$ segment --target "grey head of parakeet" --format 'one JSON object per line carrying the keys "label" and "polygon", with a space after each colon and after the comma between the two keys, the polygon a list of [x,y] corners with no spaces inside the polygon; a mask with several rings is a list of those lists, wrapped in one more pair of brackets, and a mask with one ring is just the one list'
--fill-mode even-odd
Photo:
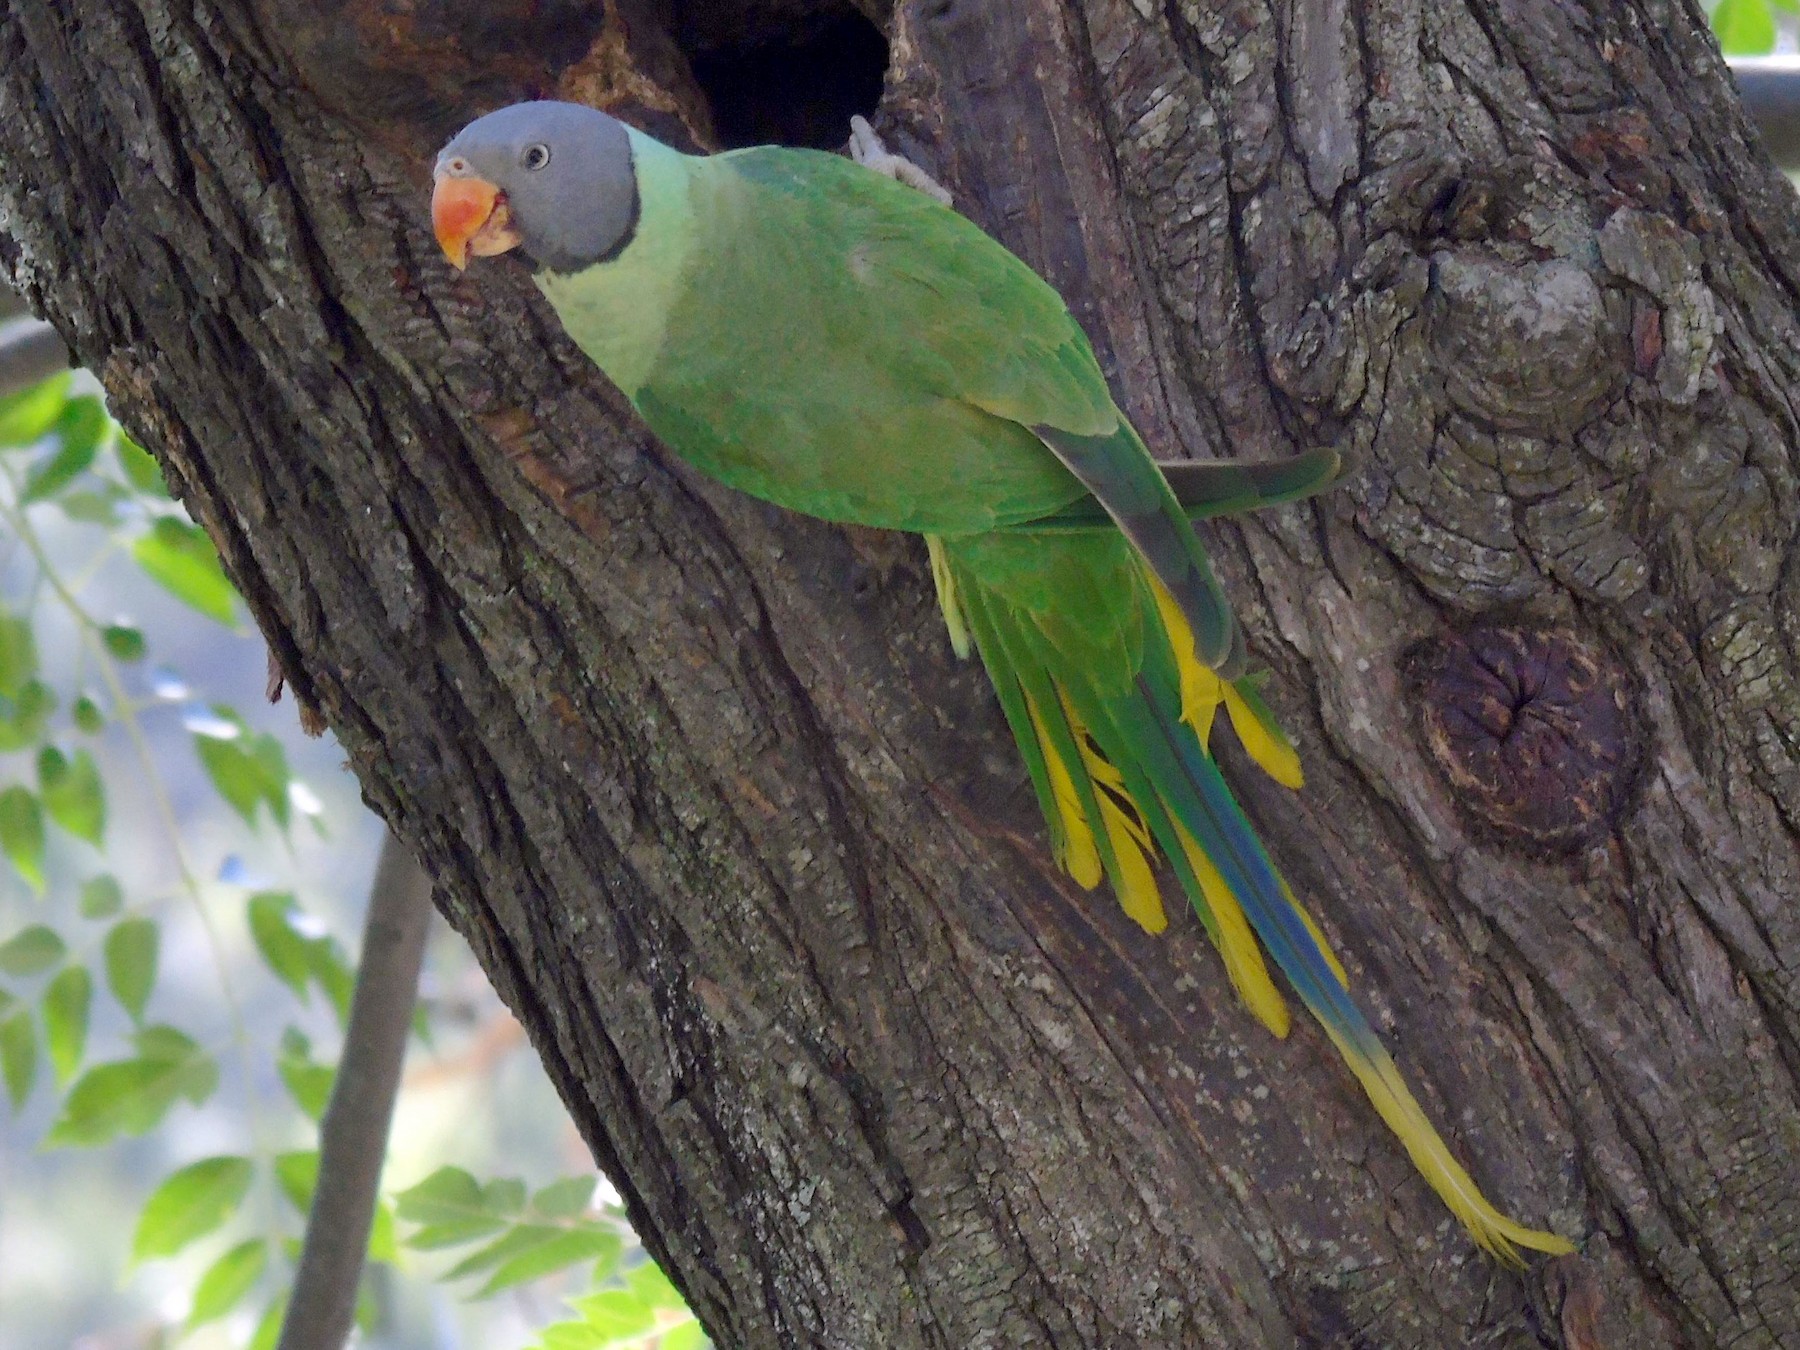
{"label": "grey head of parakeet", "polygon": [[475,119],[441,150],[435,169],[433,223],[438,240],[450,262],[460,270],[471,255],[490,256],[521,246],[537,264],[554,272],[576,272],[616,254],[629,240],[636,223],[638,197],[629,138],[623,124],[596,109],[565,102],[535,101],[510,105]]}

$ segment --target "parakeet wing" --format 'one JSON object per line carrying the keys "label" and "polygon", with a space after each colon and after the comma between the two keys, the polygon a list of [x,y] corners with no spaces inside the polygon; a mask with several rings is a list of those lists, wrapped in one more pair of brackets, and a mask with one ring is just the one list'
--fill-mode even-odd
{"label": "parakeet wing", "polygon": [[[1320,448],[1278,460],[1157,460],[1157,464],[1190,521],[1263,509],[1311,497],[1334,485],[1342,475],[1343,460],[1334,449]],[[1117,528],[1095,500],[1086,497],[1050,517],[1017,528],[1039,531],[1070,529]]]}
{"label": "parakeet wing", "polygon": [[[849,339],[859,346],[883,348],[879,364],[909,390],[966,406],[1033,433],[1112,516],[1187,614],[1203,661],[1224,665],[1236,651],[1229,606],[1179,502],[1110,394],[1088,341],[1053,288],[961,216],[918,193],[834,157],[763,148],[720,160],[758,189],[760,217],[780,217],[775,201],[795,201],[823,227],[813,243],[844,250],[844,272],[867,290],[858,314],[864,325]],[[987,452],[1018,454],[1022,449],[1015,435]],[[816,272],[830,263],[815,256],[809,266]]]}

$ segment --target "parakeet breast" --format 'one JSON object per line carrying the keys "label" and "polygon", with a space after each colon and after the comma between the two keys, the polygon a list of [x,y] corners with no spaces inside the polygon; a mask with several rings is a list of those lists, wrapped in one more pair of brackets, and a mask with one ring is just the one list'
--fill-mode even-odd
{"label": "parakeet breast", "polygon": [[637,220],[627,243],[614,257],[576,273],[538,272],[535,283],[556,310],[570,337],[634,401],[663,341],[671,306],[682,280],[693,239],[688,158],[628,128],[637,176],[639,204]]}

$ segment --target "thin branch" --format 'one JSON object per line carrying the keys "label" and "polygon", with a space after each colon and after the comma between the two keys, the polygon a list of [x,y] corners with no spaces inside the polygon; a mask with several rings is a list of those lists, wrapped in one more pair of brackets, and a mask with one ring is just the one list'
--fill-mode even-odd
{"label": "thin branch", "polygon": [[318,1179],[295,1283],[277,1350],[340,1350],[351,1331],[402,1064],[416,1000],[423,950],[432,912],[430,880],[391,834],[383,844],[373,885],[346,1034],[345,1048],[322,1124]]}

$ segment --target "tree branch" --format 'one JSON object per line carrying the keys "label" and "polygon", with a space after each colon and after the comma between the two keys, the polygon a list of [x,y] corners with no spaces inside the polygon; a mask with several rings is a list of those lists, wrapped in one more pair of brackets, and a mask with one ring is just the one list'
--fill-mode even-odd
{"label": "tree branch", "polygon": [[321,1127],[320,1166],[299,1267],[278,1350],[340,1350],[351,1331],[389,1130],[415,1003],[424,945],[433,912],[429,877],[390,833],[383,845],[373,884],[343,1055]]}

